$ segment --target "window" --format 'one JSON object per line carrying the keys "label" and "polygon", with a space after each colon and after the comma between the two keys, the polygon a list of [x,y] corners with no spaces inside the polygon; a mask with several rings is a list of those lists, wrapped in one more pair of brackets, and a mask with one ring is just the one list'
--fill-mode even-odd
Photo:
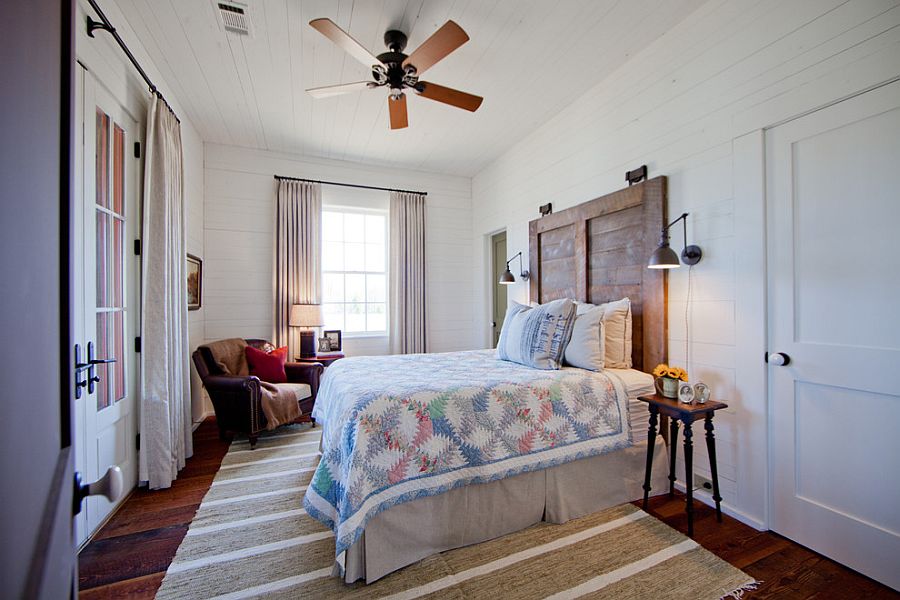
{"label": "window", "polygon": [[323,306],[325,317],[326,329],[340,329],[346,335],[387,335],[387,211],[353,208],[324,207],[323,212]]}

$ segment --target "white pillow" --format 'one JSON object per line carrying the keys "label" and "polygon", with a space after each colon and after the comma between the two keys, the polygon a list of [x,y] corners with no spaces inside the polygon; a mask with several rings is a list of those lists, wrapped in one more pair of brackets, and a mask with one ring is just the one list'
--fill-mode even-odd
{"label": "white pillow", "polygon": [[513,302],[509,307],[502,327],[497,349],[498,358],[541,369],[559,369],[570,337],[575,319],[575,307],[571,299],[560,299],[533,308]]}
{"label": "white pillow", "polygon": [[571,338],[565,352],[565,360],[568,365],[598,372],[604,368],[605,354],[605,338],[602,320],[605,311],[600,307],[596,307],[585,312],[576,317]]}
{"label": "white pillow", "polygon": [[576,315],[582,315],[593,309],[602,309],[603,315],[601,319],[605,333],[604,368],[632,368],[632,317],[630,299],[626,297],[620,300],[597,305],[576,302]]}

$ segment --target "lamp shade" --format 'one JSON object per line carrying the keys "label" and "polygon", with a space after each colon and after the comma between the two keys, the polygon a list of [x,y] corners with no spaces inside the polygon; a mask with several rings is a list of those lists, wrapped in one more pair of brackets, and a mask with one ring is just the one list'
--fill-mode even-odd
{"label": "lamp shade", "polygon": [[669,243],[663,243],[655,250],[651,256],[648,264],[648,268],[655,269],[668,269],[680,267],[680,262],[677,253],[670,248]]}
{"label": "lamp shade", "polygon": [[292,304],[289,320],[289,325],[293,327],[319,327],[324,326],[324,317],[321,305],[315,304]]}
{"label": "lamp shade", "polygon": [[499,280],[499,283],[505,285],[510,285],[516,282],[514,275],[511,272],[507,266],[506,271],[502,274]]}

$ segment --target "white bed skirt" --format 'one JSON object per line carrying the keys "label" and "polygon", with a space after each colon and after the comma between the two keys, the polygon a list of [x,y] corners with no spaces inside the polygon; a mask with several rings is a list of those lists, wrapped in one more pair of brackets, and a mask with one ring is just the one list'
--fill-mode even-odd
{"label": "white bed skirt", "polygon": [[[641,498],[647,448],[644,442],[622,450],[484,484],[472,485],[395,506],[377,515],[367,523],[364,535],[345,552],[343,578],[348,583],[363,579],[371,583],[392,572],[436,553],[493,539],[528,527],[542,521],[561,523],[613,506]],[[658,440],[655,448],[651,486],[653,495],[668,491],[667,454],[664,441]],[[335,576],[341,576],[340,564],[335,564]]]}

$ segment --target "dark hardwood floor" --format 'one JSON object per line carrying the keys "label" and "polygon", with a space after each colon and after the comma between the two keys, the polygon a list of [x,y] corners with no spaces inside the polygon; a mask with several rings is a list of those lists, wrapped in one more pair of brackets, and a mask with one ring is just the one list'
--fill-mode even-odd
{"label": "dark hardwood floor", "polygon": [[[227,450],[227,444],[220,441],[214,419],[207,419],[194,434],[194,454],[170,489],[157,491],[136,490],[80,554],[79,567],[80,598],[153,598],[180,543]],[[900,598],[900,594],[785,538],[770,532],[759,532],[725,515],[723,524],[716,523],[714,510],[699,502],[695,502],[695,540],[714,553],[762,582],[757,591],[745,594],[744,599],[827,599]],[[661,496],[651,499],[649,512],[685,534],[687,527],[683,495],[678,494],[673,498]]]}
{"label": "dark hardwood floor", "polygon": [[217,427],[213,417],[203,422],[194,433],[194,453],[169,489],[154,491],[139,488],[131,495],[79,555],[79,580],[80,598],[153,598],[169,565],[217,471],[229,445],[219,440]]}

